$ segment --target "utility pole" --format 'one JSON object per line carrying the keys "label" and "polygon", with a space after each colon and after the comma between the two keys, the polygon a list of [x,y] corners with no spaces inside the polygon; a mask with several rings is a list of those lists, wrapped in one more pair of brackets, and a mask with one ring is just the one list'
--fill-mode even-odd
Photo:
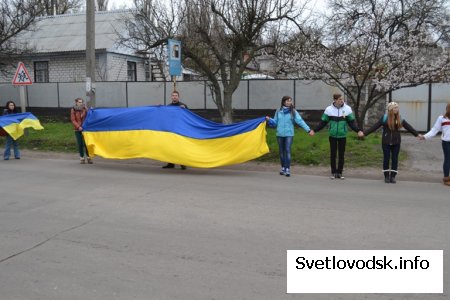
{"label": "utility pole", "polygon": [[95,0],[86,0],[86,89],[87,103],[89,107],[95,107]]}

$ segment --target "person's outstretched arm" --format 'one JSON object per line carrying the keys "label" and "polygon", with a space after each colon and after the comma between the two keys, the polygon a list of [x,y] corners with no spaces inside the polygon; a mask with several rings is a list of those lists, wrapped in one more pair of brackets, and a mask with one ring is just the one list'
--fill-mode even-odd
{"label": "person's outstretched arm", "polygon": [[297,124],[307,132],[309,133],[311,130],[311,129],[302,118],[298,112],[296,110],[295,113],[294,120],[296,124]]}
{"label": "person's outstretched arm", "polygon": [[327,125],[329,121],[329,116],[324,112],[319,123],[314,130],[314,132],[318,132],[319,131]]}
{"label": "person's outstretched arm", "polygon": [[405,129],[416,137],[419,135],[418,133],[406,120],[402,120],[402,124]]}
{"label": "person's outstretched arm", "polygon": [[363,132],[365,136],[366,136],[372,133],[382,126],[383,124],[383,117],[381,118],[371,127]]}
{"label": "person's outstretched arm", "polygon": [[434,126],[430,129],[431,130],[422,136],[426,139],[429,139],[433,137],[439,133],[442,129],[442,116],[439,116],[436,121],[434,125]]}

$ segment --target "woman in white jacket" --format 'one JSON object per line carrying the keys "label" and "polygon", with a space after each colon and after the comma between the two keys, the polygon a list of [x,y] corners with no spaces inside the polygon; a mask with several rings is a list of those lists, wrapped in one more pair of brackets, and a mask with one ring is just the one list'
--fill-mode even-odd
{"label": "woman in white jacket", "polygon": [[449,175],[450,169],[450,101],[446,107],[446,113],[438,117],[432,129],[427,133],[423,137],[423,139],[429,139],[437,134],[437,133],[442,132],[441,138],[442,140],[442,146],[444,154],[444,158],[443,169],[444,174],[443,183],[448,186],[450,186],[450,179]]}

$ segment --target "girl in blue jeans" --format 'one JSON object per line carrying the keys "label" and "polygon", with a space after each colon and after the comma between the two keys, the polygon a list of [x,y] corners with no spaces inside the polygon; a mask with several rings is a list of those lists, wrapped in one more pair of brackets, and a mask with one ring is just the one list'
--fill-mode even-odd
{"label": "girl in blue jeans", "polygon": [[283,96],[281,100],[281,107],[276,112],[273,119],[267,116],[266,116],[269,126],[277,128],[277,140],[279,147],[279,151],[281,167],[280,175],[290,176],[291,150],[294,134],[294,123],[296,123],[312,136],[314,135],[314,131],[306,124],[294,107],[292,98],[289,96]]}
{"label": "girl in blue jeans", "polygon": [[[11,146],[13,146],[14,155],[15,159],[20,159],[20,152],[18,142],[12,138],[8,133],[6,136],[6,141],[4,155],[4,160],[9,160],[11,152]],[[13,101],[8,101],[3,112],[3,115],[14,114],[18,113],[18,111],[16,105]]]}

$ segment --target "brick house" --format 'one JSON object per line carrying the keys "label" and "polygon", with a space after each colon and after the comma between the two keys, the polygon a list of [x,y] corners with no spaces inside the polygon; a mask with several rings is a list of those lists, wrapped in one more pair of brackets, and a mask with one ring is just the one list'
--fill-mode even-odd
{"label": "brick house", "polygon": [[[29,48],[33,49],[32,54],[22,57],[18,60],[23,61],[31,76],[33,81],[37,83],[52,82],[85,82],[86,70],[85,54],[86,42],[86,17],[83,13],[51,16],[38,19],[32,30],[26,32],[19,37],[17,43],[26,43]],[[118,34],[126,17],[130,15],[130,11],[107,11],[105,12],[96,12],[95,19],[96,24],[95,33],[96,71],[96,81],[148,81],[151,77],[148,71],[148,60],[144,55],[135,53],[131,50],[117,45]],[[12,67],[6,74],[0,74],[0,82],[11,82],[16,68]]]}

